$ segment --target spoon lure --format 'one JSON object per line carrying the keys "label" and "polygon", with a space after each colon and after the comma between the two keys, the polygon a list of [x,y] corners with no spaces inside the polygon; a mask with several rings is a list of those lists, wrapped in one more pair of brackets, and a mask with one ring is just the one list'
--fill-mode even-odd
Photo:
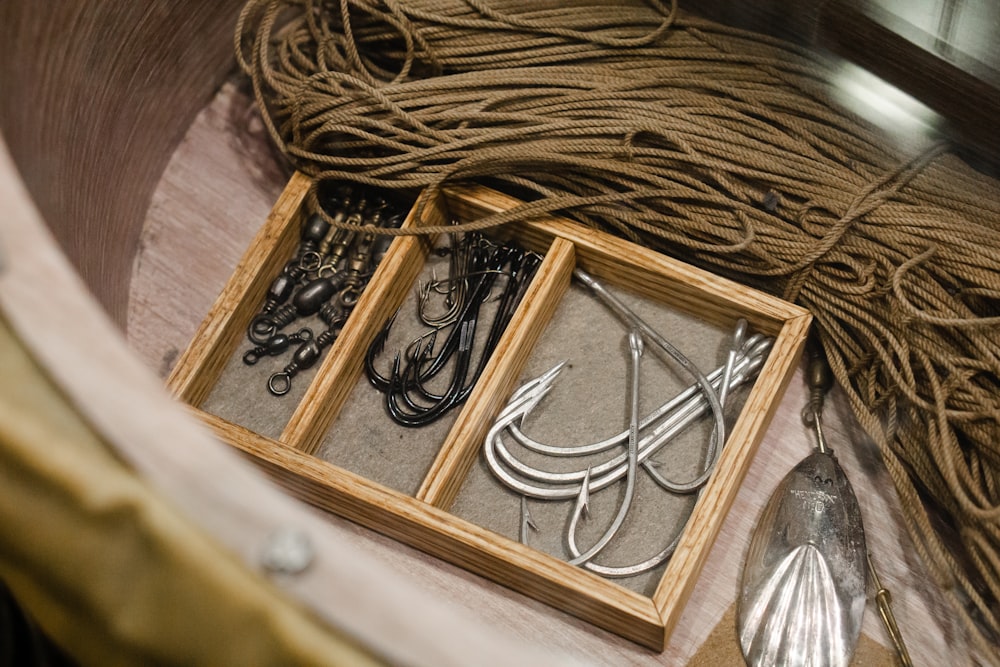
{"label": "spoon lure", "polygon": [[809,366],[809,380],[812,398],[803,413],[807,425],[815,430],[817,447],[789,472],[774,491],[754,531],[744,565],[737,621],[739,638],[744,657],[750,667],[780,666],[847,667],[859,638],[866,600],[868,561],[864,530],[859,504],[850,483],[824,437],[821,417],[823,397],[832,384],[829,368],[820,356],[814,355]]}

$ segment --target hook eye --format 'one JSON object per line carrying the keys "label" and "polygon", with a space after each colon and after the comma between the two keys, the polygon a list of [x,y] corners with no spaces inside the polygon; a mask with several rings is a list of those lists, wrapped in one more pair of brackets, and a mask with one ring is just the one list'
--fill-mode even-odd
{"label": "hook eye", "polygon": [[291,387],[291,376],[285,372],[280,372],[272,375],[269,379],[267,385],[270,392],[276,396],[281,396],[287,394]]}
{"label": "hook eye", "polygon": [[295,334],[300,342],[309,342],[314,338],[313,333],[311,329],[307,327],[304,327]]}
{"label": "hook eye", "polygon": [[242,357],[243,361],[246,365],[255,365],[259,361],[260,357],[257,353],[255,349],[251,349],[246,352]]}
{"label": "hook eye", "polygon": [[360,291],[356,288],[347,288],[342,292],[338,298],[339,304],[346,308],[353,308],[356,304],[360,295]]}
{"label": "hook eye", "polygon": [[317,251],[308,251],[303,253],[299,262],[299,268],[304,271],[311,272],[320,268],[322,264],[322,257]]}
{"label": "hook eye", "polygon": [[277,331],[277,326],[268,316],[260,314],[254,317],[248,330],[248,338],[254,343],[258,345],[265,345],[268,341]]}

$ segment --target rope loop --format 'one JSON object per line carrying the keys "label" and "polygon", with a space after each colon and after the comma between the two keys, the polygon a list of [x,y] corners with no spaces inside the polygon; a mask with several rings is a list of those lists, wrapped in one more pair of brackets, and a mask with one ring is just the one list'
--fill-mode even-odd
{"label": "rope loop", "polygon": [[[785,286],[783,298],[795,303],[802,288],[806,284],[818,263],[841,243],[845,234],[858,222],[875,211],[878,207],[891,200],[936,157],[946,151],[948,147],[944,142],[938,142],[877,180],[868,184],[854,196],[843,215],[827,227],[827,231],[812,244],[812,249],[803,255],[792,267],[793,272]],[[810,200],[800,211],[798,218],[799,225],[804,231],[815,225],[810,218],[810,212],[825,210]]]}

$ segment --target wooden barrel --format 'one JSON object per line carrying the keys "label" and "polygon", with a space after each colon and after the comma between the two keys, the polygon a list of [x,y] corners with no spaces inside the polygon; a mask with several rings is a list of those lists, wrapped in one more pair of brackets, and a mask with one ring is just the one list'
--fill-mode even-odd
{"label": "wooden barrel", "polygon": [[32,2],[8,2],[0,10],[0,128],[18,170],[42,216],[83,279],[118,325],[124,324],[132,264],[149,200],[171,153],[198,110],[205,105],[233,64],[232,32],[241,3],[237,0],[210,3],[150,1],[127,3],[76,2],[43,8]]}
{"label": "wooden barrel", "polygon": [[[361,664],[371,661],[432,665],[559,664],[531,641],[551,641],[559,652],[622,664],[648,664],[662,659],[603,632],[367,534],[344,522],[318,516],[273,487],[258,470],[220,443],[165,393],[158,378],[131,354],[122,335],[130,293],[130,279],[151,197],[174,150],[195,117],[233,68],[233,30],[243,0],[152,0],[46,3],[12,0],[0,4],[0,364],[0,576],[49,633],[84,664],[168,663],[187,664]],[[923,589],[910,597],[914,626],[939,630],[925,616],[947,617]],[[996,96],[951,96],[950,78],[912,77],[932,82],[945,95],[994,113]],[[686,656],[709,635],[695,609],[682,623]],[[890,542],[909,559],[897,516],[886,511]],[[127,537],[119,550],[84,552],[104,536]],[[724,610],[730,599],[706,587],[698,602]],[[798,403],[791,401],[781,413],[785,432],[796,432]],[[733,576],[724,557],[713,555],[717,581]],[[747,27],[774,26],[773,15],[760,14]],[[710,619],[731,642],[721,612]],[[707,2],[737,13],[739,3]],[[789,31],[804,31],[806,23],[789,20]],[[781,455],[797,458],[797,444]],[[777,12],[789,3],[771,2]]]}

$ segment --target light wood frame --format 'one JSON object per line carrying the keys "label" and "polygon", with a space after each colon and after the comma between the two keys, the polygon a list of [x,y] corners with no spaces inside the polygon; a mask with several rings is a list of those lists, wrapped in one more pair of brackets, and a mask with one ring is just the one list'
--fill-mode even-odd
{"label": "light wood frame", "polygon": [[[663,650],[798,361],[812,316],[802,308],[565,219],[547,218],[516,223],[517,240],[544,253],[544,261],[475,388],[448,435],[415,497],[394,491],[312,456],[362,373],[364,353],[387,317],[401,304],[425,261],[430,245],[424,236],[402,236],[394,241],[279,438],[269,439],[198,409],[238,345],[269,284],[294,250],[310,179],[296,173],[168,379],[168,388],[231,445],[249,456],[295,496],[655,650]],[[739,317],[747,318],[752,328],[774,337],[774,346],[732,429],[716,469],[691,514],[676,551],[652,596],[642,595],[452,515],[447,511],[477,454],[488,428],[508,397],[531,350],[554,311],[577,264],[611,285],[619,285],[717,325],[732,326]],[[403,225],[443,225],[454,219],[469,220],[516,206],[517,200],[487,188],[469,187],[424,194]]]}

